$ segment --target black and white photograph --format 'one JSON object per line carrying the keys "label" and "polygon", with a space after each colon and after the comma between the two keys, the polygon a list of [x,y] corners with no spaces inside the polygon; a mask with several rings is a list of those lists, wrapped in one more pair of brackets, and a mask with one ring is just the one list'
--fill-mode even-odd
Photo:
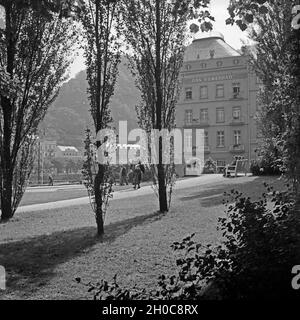
{"label": "black and white photograph", "polygon": [[141,317],[201,317],[201,307],[210,301],[212,311],[227,301],[268,301],[276,308],[276,301],[300,301],[300,0],[0,0],[0,311],[5,300],[52,300],[93,301],[93,319],[127,319]]}

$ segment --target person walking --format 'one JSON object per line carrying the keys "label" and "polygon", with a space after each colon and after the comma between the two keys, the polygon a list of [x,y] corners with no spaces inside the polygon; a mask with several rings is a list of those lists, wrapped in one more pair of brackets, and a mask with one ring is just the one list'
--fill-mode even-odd
{"label": "person walking", "polygon": [[135,166],[134,171],[134,189],[139,189],[140,187],[142,172],[140,163],[139,163]]}
{"label": "person walking", "polygon": [[125,182],[127,186],[128,184],[127,175],[127,171],[125,167],[126,166],[122,166],[120,172],[120,186],[122,186],[124,185]]}
{"label": "person walking", "polygon": [[53,186],[53,178],[51,174],[50,173],[48,178],[49,182],[48,184],[50,185],[48,186]]}

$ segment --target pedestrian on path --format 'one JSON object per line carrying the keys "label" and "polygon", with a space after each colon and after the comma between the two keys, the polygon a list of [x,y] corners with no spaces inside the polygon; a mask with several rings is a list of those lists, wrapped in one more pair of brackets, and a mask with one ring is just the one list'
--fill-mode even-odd
{"label": "pedestrian on path", "polygon": [[125,182],[127,186],[128,184],[127,175],[127,171],[125,167],[126,166],[121,166],[120,175],[120,186],[122,186],[124,185]]}
{"label": "pedestrian on path", "polygon": [[140,187],[141,180],[142,176],[142,172],[140,163],[139,163],[135,166],[134,173],[134,189],[139,189]]}
{"label": "pedestrian on path", "polygon": [[49,184],[48,182],[49,186],[53,186],[53,178],[51,174],[50,173],[48,178],[49,180]]}

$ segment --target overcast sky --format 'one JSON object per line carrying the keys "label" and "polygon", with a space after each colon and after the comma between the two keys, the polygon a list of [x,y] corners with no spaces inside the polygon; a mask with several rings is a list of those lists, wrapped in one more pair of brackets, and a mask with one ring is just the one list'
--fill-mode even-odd
{"label": "overcast sky", "polygon": [[[237,26],[229,26],[225,24],[225,20],[229,17],[227,10],[228,5],[230,0],[211,0],[210,11],[215,20],[213,24],[214,31],[218,31],[222,33],[225,37],[225,41],[234,48],[239,50],[242,45],[241,40],[247,40],[246,33],[241,31]],[[81,70],[85,69],[83,57],[79,56],[74,62],[71,68],[70,72],[70,76],[73,77]]]}

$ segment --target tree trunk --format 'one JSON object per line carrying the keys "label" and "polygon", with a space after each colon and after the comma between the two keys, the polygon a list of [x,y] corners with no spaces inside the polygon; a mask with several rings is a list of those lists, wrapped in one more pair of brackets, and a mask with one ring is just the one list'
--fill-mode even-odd
{"label": "tree trunk", "polygon": [[101,186],[103,182],[105,168],[103,164],[99,164],[98,169],[98,171],[94,181],[95,199],[96,210],[95,215],[96,215],[97,233],[98,236],[102,236],[104,233],[104,223],[103,219],[102,200],[102,193]]}
{"label": "tree trunk", "polygon": [[161,164],[159,164],[158,167],[158,175],[159,193],[159,200],[160,212],[167,212],[168,210],[167,194],[166,190],[165,175],[164,166]]}
{"label": "tree trunk", "polygon": [[8,98],[2,96],[1,101],[3,113],[3,139],[1,159],[2,180],[1,203],[1,220],[6,221],[13,217],[12,201],[13,175],[13,169],[11,155],[11,133],[12,131],[11,126],[12,110],[12,106]]}
{"label": "tree trunk", "polygon": [[3,170],[2,175],[2,182],[1,203],[1,221],[7,222],[5,221],[7,221],[13,217],[12,198],[12,184],[13,176],[11,172],[11,170]]}
{"label": "tree trunk", "polygon": [[[161,89],[162,82],[162,78],[161,80],[162,75],[161,56],[161,29],[160,4],[160,0],[156,0],[156,67],[155,72],[156,92],[157,96],[156,103],[156,118],[157,122],[156,127],[160,132],[162,129],[162,111],[163,104],[162,87]],[[159,193],[159,202],[160,212],[167,212],[168,210],[167,194],[166,190],[165,175],[164,166],[162,162],[163,158],[162,142],[162,138],[160,136],[159,141],[159,162],[157,166],[158,177]]]}
{"label": "tree trunk", "polygon": [[[1,168],[2,172],[1,179],[2,177],[1,200],[1,220],[6,221],[13,217],[12,199],[13,177],[13,165],[11,155],[12,124],[12,117],[13,107],[8,97],[0,96],[1,102],[2,111],[3,119],[3,133],[1,153]],[[13,41],[13,37],[11,17],[11,4],[8,3],[5,7],[6,17],[6,38],[7,46],[6,50],[7,54],[7,72],[13,77],[14,64],[15,54],[15,42]]]}
{"label": "tree trunk", "polygon": [[[101,83],[101,51],[99,34],[100,30],[99,23],[99,19],[100,1],[96,0],[95,5],[95,31],[96,53],[97,68],[96,85],[96,98],[95,96],[96,104],[96,119],[94,119],[96,132],[97,133],[102,129],[103,121],[101,111],[101,90],[103,90]],[[96,212],[97,235],[101,237],[104,233],[103,209],[102,207],[103,203],[102,198],[102,186],[104,178],[105,168],[104,164],[98,164],[98,171],[94,181],[94,185]],[[96,145],[98,149],[101,145],[101,142],[97,141]]]}

